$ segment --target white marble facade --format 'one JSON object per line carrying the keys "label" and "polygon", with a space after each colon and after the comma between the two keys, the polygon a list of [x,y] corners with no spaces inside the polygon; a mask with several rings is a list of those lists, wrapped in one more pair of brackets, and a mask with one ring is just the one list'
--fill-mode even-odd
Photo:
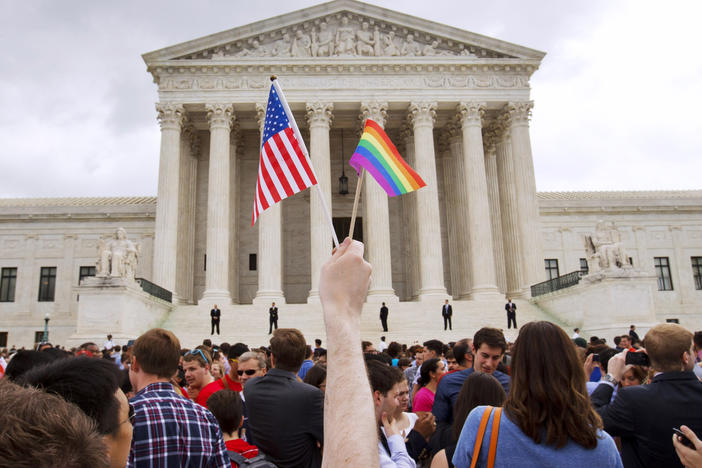
{"label": "white marble facade", "polygon": [[[579,259],[586,256],[581,234],[592,232],[599,218],[617,223],[635,265],[653,272],[653,257],[669,257],[675,289],[654,294],[661,318],[677,318],[702,304],[702,291],[695,289],[689,258],[702,255],[702,192],[537,194],[529,133],[531,78],[545,53],[351,0],[338,0],[147,53],[143,57],[158,89],[156,116],[162,132],[157,199],[0,200],[0,268],[17,268],[15,302],[0,302],[0,332],[9,332],[8,344],[29,344],[48,310],[58,342],[74,333],[79,266],[94,265],[96,241],[122,225],[141,248],[138,276],[146,278],[174,293],[174,309],[205,314],[212,303],[235,308],[239,305],[309,304],[310,315],[318,313],[317,286],[319,268],[331,251],[332,240],[316,194],[307,189],[266,211],[252,228],[251,221],[262,121],[271,75],[277,76],[303,135],[333,218],[349,218],[357,179],[348,163],[366,117],[382,124],[406,160],[422,175],[428,187],[402,197],[388,198],[369,179],[364,186],[360,212],[367,257],[375,265],[368,302],[408,303],[440,304],[448,296],[467,304],[500,303],[506,294],[528,303],[531,285],[545,279],[544,259],[558,259],[561,274],[579,269]],[[57,265],[55,301],[37,302],[40,267]],[[349,182],[349,195],[337,193],[343,163]],[[250,269],[251,256],[256,254],[256,269]],[[412,316],[407,323],[424,326]]]}

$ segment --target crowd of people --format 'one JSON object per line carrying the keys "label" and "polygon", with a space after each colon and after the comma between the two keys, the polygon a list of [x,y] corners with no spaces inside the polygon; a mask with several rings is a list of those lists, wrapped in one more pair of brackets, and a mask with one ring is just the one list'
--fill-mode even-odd
{"label": "crowd of people", "polygon": [[313,347],[298,329],[276,328],[266,346],[255,348],[243,343],[213,343],[209,338],[193,349],[182,349],[178,338],[168,330],[152,328],[125,346],[115,346],[110,335],[102,346],[90,342],[70,351],[45,343],[36,350],[3,350],[4,376],[0,381],[0,466],[128,467],[345,467],[510,467],[515,466],[702,467],[702,332],[693,333],[676,324],[656,324],[640,339],[634,327],[614,340],[614,347],[596,336],[587,341],[576,330],[573,336],[548,321],[524,323],[515,342],[509,344],[500,329],[486,327],[452,344],[434,340],[412,345],[381,341],[380,350],[360,337],[360,318],[372,268],[363,259],[363,244],[346,239],[322,268],[320,290],[326,329],[326,350],[318,338]]}

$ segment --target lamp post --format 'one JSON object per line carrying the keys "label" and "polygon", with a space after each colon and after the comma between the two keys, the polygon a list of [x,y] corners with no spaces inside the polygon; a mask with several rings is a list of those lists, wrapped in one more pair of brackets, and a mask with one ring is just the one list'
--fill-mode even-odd
{"label": "lamp post", "polygon": [[344,167],[345,163],[344,162],[343,129],[341,129],[341,146],[342,174],[339,178],[339,194],[344,195],[348,194],[348,178],[345,174]]}
{"label": "lamp post", "polygon": [[44,318],[45,326],[44,325],[44,330],[42,338],[42,342],[44,343],[48,342],[49,338],[49,334],[48,325],[50,319],[50,315],[48,311],[47,311]]}

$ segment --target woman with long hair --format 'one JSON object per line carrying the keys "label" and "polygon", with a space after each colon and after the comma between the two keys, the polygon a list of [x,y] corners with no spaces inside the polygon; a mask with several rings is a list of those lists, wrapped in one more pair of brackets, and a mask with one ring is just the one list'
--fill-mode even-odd
{"label": "woman with long hair", "polygon": [[454,467],[452,460],[463,425],[470,412],[476,407],[480,405],[502,406],[506,397],[503,387],[497,379],[490,374],[473,372],[464,382],[459,393],[454,406],[454,417],[452,426],[446,426],[444,435],[434,434],[447,441],[439,441],[440,446],[445,447],[438,451],[432,460],[431,468],[450,468]]}
{"label": "woman with long hair", "polygon": [[440,358],[432,358],[424,362],[420,369],[420,377],[418,381],[419,389],[415,394],[412,406],[414,412],[421,412],[419,411],[429,412],[432,410],[435,394],[439,379],[446,373],[445,363]]}
{"label": "woman with long hair", "polygon": [[[512,353],[512,382],[499,425],[495,464],[501,467],[590,466],[623,467],[622,462],[612,438],[602,430],[602,421],[592,407],[586,388],[586,376],[571,341],[563,330],[550,322],[529,322],[521,328]],[[470,466],[480,422],[486,408],[480,405],[470,413],[461,432],[453,459],[455,466]],[[486,466],[490,447],[494,412],[488,422],[478,460],[480,466]]]}

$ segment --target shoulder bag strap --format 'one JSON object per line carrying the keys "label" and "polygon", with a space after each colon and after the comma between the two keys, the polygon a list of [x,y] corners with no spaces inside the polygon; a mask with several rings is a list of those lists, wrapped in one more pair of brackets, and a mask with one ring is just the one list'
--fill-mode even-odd
{"label": "shoulder bag strap", "polygon": [[496,451],[499,431],[500,420],[501,418],[502,408],[496,408],[494,412],[493,423],[491,429],[491,434],[487,468],[493,468],[495,464]]}
{"label": "shoulder bag strap", "polygon": [[221,381],[225,389],[231,390],[231,388],[227,379],[225,375],[224,377],[221,378]]}
{"label": "shoulder bag strap", "polygon": [[475,468],[479,457],[479,453],[481,448],[482,443],[490,416],[493,410],[493,406],[487,406],[482,416],[482,417],[474,445],[471,463],[470,468]]}

